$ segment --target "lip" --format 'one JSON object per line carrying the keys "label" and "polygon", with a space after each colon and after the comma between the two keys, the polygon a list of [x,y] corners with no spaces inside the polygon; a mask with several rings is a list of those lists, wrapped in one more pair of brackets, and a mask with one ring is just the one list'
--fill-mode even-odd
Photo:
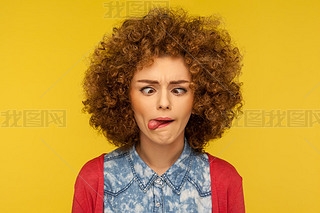
{"label": "lip", "polygon": [[[151,119],[148,123],[148,128],[153,130],[164,127],[168,125],[174,121],[175,120],[169,117],[157,117],[159,118]],[[156,123],[153,122],[156,121]],[[151,122],[153,123],[150,123]]]}
{"label": "lip", "polygon": [[167,123],[166,123],[159,125],[157,129],[167,126],[173,122],[169,122]]}
{"label": "lip", "polygon": [[164,121],[168,121],[175,120],[169,117],[159,117],[152,120]]}

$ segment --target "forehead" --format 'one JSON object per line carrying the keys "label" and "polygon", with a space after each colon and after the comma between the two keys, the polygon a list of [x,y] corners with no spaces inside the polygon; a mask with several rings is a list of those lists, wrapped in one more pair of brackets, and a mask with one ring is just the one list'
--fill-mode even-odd
{"label": "forehead", "polygon": [[164,82],[172,80],[190,80],[191,76],[188,68],[185,64],[184,59],[181,57],[176,57],[166,56],[164,57],[158,57],[154,59],[154,63],[151,66],[145,67],[142,69],[137,71],[134,75],[133,80],[138,80],[143,78],[144,79],[157,80],[161,82],[164,81]]}

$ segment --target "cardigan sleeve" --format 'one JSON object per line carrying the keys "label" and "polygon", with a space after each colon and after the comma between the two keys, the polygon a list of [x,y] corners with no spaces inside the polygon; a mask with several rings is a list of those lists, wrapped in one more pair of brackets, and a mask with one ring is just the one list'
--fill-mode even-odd
{"label": "cardigan sleeve", "polygon": [[231,164],[224,160],[213,156],[208,153],[209,157],[210,167],[211,181],[213,212],[218,213],[245,213],[245,206],[244,199],[242,182],[242,178],[237,171]]}
{"label": "cardigan sleeve", "polygon": [[233,213],[244,213],[245,211],[244,197],[243,192],[242,178],[243,177],[239,176],[232,181],[234,182],[231,182],[229,187],[228,190],[228,212]]}
{"label": "cardigan sleeve", "polygon": [[102,212],[103,210],[103,153],[102,155],[87,162],[81,169],[76,179],[74,188],[74,192],[72,208],[72,213],[89,213]]}

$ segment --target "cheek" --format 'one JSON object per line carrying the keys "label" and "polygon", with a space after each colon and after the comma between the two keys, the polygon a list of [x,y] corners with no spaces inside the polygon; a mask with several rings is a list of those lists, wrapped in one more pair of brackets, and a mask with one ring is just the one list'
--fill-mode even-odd
{"label": "cheek", "polygon": [[193,96],[189,96],[191,97],[187,97],[185,100],[178,102],[180,108],[184,110],[186,112],[191,111],[193,106]]}
{"label": "cheek", "polygon": [[139,94],[135,93],[132,93],[131,96],[131,105],[132,109],[134,112],[135,116],[145,115],[149,110],[148,111],[149,106],[147,105],[151,103],[140,97]]}

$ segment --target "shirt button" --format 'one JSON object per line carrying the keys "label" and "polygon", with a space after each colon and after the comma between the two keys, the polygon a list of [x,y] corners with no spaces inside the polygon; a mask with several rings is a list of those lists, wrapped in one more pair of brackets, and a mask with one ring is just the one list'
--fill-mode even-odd
{"label": "shirt button", "polygon": [[162,185],[162,181],[160,177],[156,179],[155,182],[160,185]]}
{"label": "shirt button", "polygon": [[161,204],[158,202],[154,205],[156,205],[156,207],[160,207]]}

